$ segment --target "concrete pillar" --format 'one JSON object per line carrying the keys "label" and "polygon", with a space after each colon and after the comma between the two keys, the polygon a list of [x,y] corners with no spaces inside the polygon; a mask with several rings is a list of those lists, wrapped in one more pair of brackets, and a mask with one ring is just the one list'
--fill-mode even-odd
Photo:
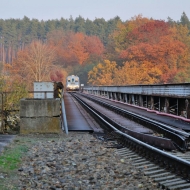
{"label": "concrete pillar", "polygon": [[122,93],[120,93],[120,101],[124,102],[124,94]]}
{"label": "concrete pillar", "polygon": [[21,134],[40,133],[59,133],[61,132],[60,119],[60,114],[61,110],[60,105],[60,99],[21,99],[20,102],[20,132]]}
{"label": "concrete pillar", "polygon": [[165,98],[165,107],[164,111],[167,113],[169,113],[169,98]]}
{"label": "concrete pillar", "polygon": [[127,103],[132,104],[132,96],[133,95],[129,94],[129,102]]}
{"label": "concrete pillar", "polygon": [[151,96],[150,105],[150,109],[153,110],[154,110],[154,98],[155,97]]}
{"label": "concrete pillar", "polygon": [[122,101],[122,95],[123,94],[119,93],[119,101]]}
{"label": "concrete pillar", "polygon": [[116,100],[119,101],[120,101],[120,93],[116,93]]}
{"label": "concrete pillar", "polygon": [[116,95],[114,91],[113,93],[113,100],[117,99],[116,98]]}
{"label": "concrete pillar", "polygon": [[112,92],[109,92],[109,98],[112,99]]}
{"label": "concrete pillar", "polygon": [[109,97],[109,92],[107,91],[106,90],[105,95],[108,99]]}
{"label": "concrete pillar", "polygon": [[139,106],[143,107],[143,99],[142,95],[139,95]]}
{"label": "concrete pillar", "polygon": [[125,102],[128,103],[128,95],[126,94],[124,94],[125,98]]}
{"label": "concrete pillar", "polygon": [[131,95],[132,104],[135,104],[135,101],[134,94]]}

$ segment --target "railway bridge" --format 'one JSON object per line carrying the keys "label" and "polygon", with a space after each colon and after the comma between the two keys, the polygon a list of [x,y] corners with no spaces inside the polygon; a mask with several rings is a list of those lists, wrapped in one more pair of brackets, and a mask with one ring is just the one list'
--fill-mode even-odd
{"label": "railway bridge", "polygon": [[119,86],[94,86],[84,87],[83,90],[84,93],[105,97],[116,101],[120,101],[133,106],[138,106],[149,111],[154,111],[158,113],[166,115],[170,114],[171,116],[178,117],[184,120],[190,120],[190,83],[181,83],[179,84],[174,84],[152,85],[141,85]]}

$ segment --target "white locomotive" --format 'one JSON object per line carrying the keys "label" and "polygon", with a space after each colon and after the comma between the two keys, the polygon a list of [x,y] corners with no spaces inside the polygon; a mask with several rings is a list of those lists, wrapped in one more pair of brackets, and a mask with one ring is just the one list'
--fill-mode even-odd
{"label": "white locomotive", "polygon": [[80,87],[80,81],[78,76],[74,75],[71,75],[67,77],[66,80],[66,90],[69,91],[79,91]]}

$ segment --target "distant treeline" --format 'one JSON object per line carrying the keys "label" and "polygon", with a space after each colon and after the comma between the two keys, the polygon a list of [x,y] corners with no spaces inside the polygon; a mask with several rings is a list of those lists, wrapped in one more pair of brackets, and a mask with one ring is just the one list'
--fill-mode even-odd
{"label": "distant treeline", "polygon": [[47,38],[46,38],[48,33],[55,30],[61,29],[65,31],[71,31],[76,33],[81,32],[89,36],[93,35],[98,36],[104,45],[106,46],[108,40],[108,36],[114,31],[119,20],[121,23],[121,19],[118,17],[106,21],[102,18],[98,18],[93,21],[89,20],[90,19],[85,19],[80,16],[75,19],[75,20],[71,17],[68,19],[61,18],[60,20],[56,19],[57,20],[40,21],[36,19],[30,19],[26,16],[22,19],[8,19],[6,20],[0,19],[0,61],[4,62],[11,63],[16,54],[18,50],[23,50],[26,45],[31,43],[32,41],[37,39],[45,42]]}
{"label": "distant treeline", "polygon": [[[23,19],[5,19],[7,20],[0,19],[0,61],[4,62],[11,63],[16,54],[18,50],[22,50],[26,45],[31,43],[32,41],[37,39],[45,42],[47,38],[47,34],[52,31],[60,29],[65,30],[63,31],[81,32],[89,36],[94,35],[99,37],[105,47],[108,43],[108,38],[111,33],[116,29],[118,22],[124,23],[128,21],[121,21],[120,17],[116,16],[116,17],[107,21],[103,18],[97,18],[94,20],[85,19],[80,16],[75,19],[71,18],[67,19],[62,18],[58,20],[59,19],[45,21],[36,19],[30,19],[27,17],[25,15]],[[178,22],[174,21],[168,17],[168,23],[172,25],[177,23],[185,25],[190,29],[190,22],[188,18],[184,12]]]}
{"label": "distant treeline", "polygon": [[80,16],[75,19],[67,19],[40,21],[36,19],[30,19],[25,16],[23,19],[14,19],[0,20],[0,68],[1,74],[6,80],[8,87],[12,87],[15,82],[18,84],[32,84],[33,81],[65,81],[66,76],[72,74],[78,75],[83,84],[98,85],[118,85],[141,84],[154,84],[173,83],[190,82],[190,22],[186,14],[183,12],[179,21],[175,21],[168,17],[167,21],[160,20],[156,20],[138,15],[133,17],[129,20],[123,21],[118,17],[116,17],[107,21],[101,17],[94,20],[85,19]]}

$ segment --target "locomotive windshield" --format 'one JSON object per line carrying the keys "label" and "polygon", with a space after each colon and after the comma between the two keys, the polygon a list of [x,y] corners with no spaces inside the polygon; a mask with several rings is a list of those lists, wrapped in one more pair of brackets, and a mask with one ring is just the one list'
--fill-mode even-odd
{"label": "locomotive windshield", "polygon": [[80,89],[80,81],[79,77],[74,75],[70,75],[69,77],[68,75],[66,82],[67,80],[66,89],[68,91],[79,91]]}

